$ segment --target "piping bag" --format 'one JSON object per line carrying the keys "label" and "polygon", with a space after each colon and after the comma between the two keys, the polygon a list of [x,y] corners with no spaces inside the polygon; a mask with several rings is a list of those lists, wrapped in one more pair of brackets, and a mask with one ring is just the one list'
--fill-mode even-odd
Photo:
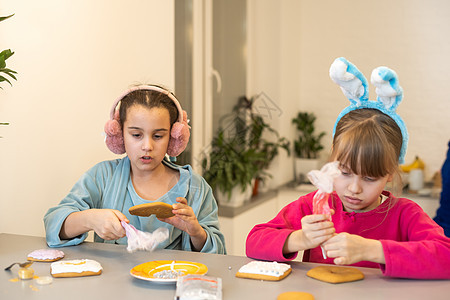
{"label": "piping bag", "polygon": [[[329,205],[328,201],[333,190],[333,186],[334,178],[341,174],[340,170],[338,169],[339,163],[338,161],[334,161],[326,164],[319,170],[312,170],[307,174],[308,178],[312,184],[318,188],[318,190],[313,198],[313,214],[322,214],[326,215],[328,220],[331,221],[331,209]],[[324,249],[321,246],[322,250],[323,258],[326,259],[327,257]]]}
{"label": "piping bag", "polygon": [[137,229],[134,226],[123,221],[121,223],[126,232],[126,234],[128,241],[127,251],[131,253],[137,251],[137,250],[152,251],[156,248],[157,245],[169,238],[169,231],[166,227],[161,227],[157,229],[152,233],[148,232],[144,232]]}

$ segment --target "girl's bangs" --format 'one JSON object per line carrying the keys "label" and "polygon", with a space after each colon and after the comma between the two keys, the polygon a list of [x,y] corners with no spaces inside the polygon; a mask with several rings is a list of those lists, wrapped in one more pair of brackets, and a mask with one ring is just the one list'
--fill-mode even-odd
{"label": "girl's bangs", "polygon": [[369,137],[374,135],[362,134],[358,136],[354,136],[350,135],[343,135],[334,143],[332,154],[333,159],[339,161],[342,166],[351,170],[355,174],[362,176],[372,177],[377,178],[386,176],[393,165],[385,154],[387,150],[383,148],[387,145],[381,141],[375,141]]}

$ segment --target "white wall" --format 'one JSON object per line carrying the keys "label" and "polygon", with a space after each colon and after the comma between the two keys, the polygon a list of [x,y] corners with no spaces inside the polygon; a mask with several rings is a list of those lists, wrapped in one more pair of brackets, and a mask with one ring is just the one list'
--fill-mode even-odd
{"label": "white wall", "polygon": [[34,235],[44,235],[42,218],[49,207],[56,205],[68,192],[77,179],[89,168],[100,161],[117,157],[104,147],[103,127],[109,116],[109,110],[115,98],[131,85],[137,83],[158,83],[174,89],[174,2],[165,0],[93,1],[71,1],[49,0],[32,1],[2,0],[0,11],[1,16],[15,13],[14,17],[0,23],[1,49],[10,48],[16,52],[7,62],[8,66],[18,72],[18,81],[13,83],[13,87],[3,84],[0,93],[0,121],[8,121],[12,125],[0,127],[0,183],[0,232]]}
{"label": "white wall", "polygon": [[[444,160],[450,135],[450,87],[448,73],[450,69],[450,17],[450,2],[445,0],[399,0],[395,1],[385,0],[372,1],[368,0],[281,0],[268,0],[264,1],[248,0],[255,7],[250,13],[251,18],[264,30],[254,29],[249,49],[252,77],[249,94],[266,91],[278,102],[283,112],[282,117],[273,121],[274,125],[283,135],[294,138],[294,133],[290,120],[297,110],[314,112],[318,118],[317,131],[326,131],[327,135],[323,140],[327,150],[322,153],[323,159],[329,154],[332,129],[337,116],[348,103],[338,86],[331,81],[328,74],[329,67],[335,58],[343,56],[351,61],[370,79],[371,70],[384,64],[397,72],[405,95],[398,111],[406,122],[410,136],[406,162],[411,163],[417,154],[425,161],[427,179],[440,169]],[[291,168],[289,159],[280,158],[273,169],[280,183],[284,183]],[[374,87],[370,85],[370,99],[376,99]]]}
{"label": "white wall", "polygon": [[[282,136],[293,141],[295,132],[290,120],[297,114],[299,101],[297,94],[299,93],[299,86],[298,82],[300,73],[298,57],[299,46],[295,45],[296,41],[291,38],[298,27],[296,18],[285,19],[284,16],[290,14],[286,10],[285,2],[274,0],[268,1],[248,0],[248,45],[247,54],[248,60],[247,93],[250,97],[264,93],[263,101],[255,102],[257,112],[264,116],[266,121]],[[279,154],[272,163],[270,169],[273,177],[270,183],[272,188],[293,180],[293,157],[288,157],[285,150],[280,150]]]}

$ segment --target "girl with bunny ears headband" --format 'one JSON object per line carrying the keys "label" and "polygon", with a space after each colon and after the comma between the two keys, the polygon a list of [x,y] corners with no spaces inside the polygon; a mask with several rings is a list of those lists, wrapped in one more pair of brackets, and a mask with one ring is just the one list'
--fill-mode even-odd
{"label": "girl with bunny ears headband", "polygon": [[[366,78],[351,62],[342,57],[336,59],[332,64],[329,71],[331,79],[340,86],[345,96],[349,99],[350,103],[339,115],[333,129],[333,140],[331,158],[350,169],[353,173],[378,178],[390,174],[395,181],[399,181],[398,164],[404,162],[408,138],[408,134],[405,124],[400,116],[396,113],[396,109],[403,97],[403,91],[398,82],[397,74],[392,70],[386,67],[379,67],[373,70],[371,78],[372,83],[376,86],[377,100],[373,101],[368,100],[368,86]],[[400,184],[393,186],[400,190]]]}
{"label": "girl with bunny ears headband", "polygon": [[408,199],[395,197],[392,192],[385,190],[385,186],[398,174],[398,163],[404,159],[408,135],[403,120],[396,114],[395,109],[401,100],[403,93],[394,71],[384,67],[377,68],[372,74],[372,81],[377,87],[378,101],[368,101],[367,81],[358,69],[344,58],[337,58],[330,68],[331,78],[340,86],[352,104],[341,112],[335,126],[330,162],[338,166],[338,170],[332,180],[334,190],[326,203],[330,207],[329,212],[317,212],[315,202],[317,191],[302,196],[285,207],[269,222],[256,225],[250,232],[246,241],[246,253],[249,257],[262,260],[283,262],[295,259],[299,252],[303,251],[302,262],[309,262],[375,268],[379,268],[385,276],[394,277],[424,279],[450,279],[450,239],[445,236],[443,229],[432,220],[419,205]]}

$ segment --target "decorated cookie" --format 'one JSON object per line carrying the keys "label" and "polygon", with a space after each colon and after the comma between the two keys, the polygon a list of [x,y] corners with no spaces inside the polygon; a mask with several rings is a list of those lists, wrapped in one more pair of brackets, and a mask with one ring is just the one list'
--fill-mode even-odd
{"label": "decorated cookie", "polygon": [[277,300],[314,300],[314,296],[312,294],[305,292],[292,291],[290,292],[285,292],[278,295]]}
{"label": "decorated cookie", "polygon": [[166,203],[160,202],[155,202],[151,203],[147,203],[133,206],[129,209],[130,214],[140,216],[147,217],[153,214],[155,214],[157,218],[168,218],[174,216],[172,212],[173,208],[172,209],[172,205]]}
{"label": "decorated cookie", "polygon": [[61,259],[65,256],[64,252],[59,250],[53,249],[38,249],[40,250],[35,250],[28,254],[27,258],[29,261],[50,262],[56,261]]}
{"label": "decorated cookie", "polygon": [[291,271],[291,266],[287,264],[275,262],[253,261],[243,266],[242,266],[236,274],[236,277],[254,279],[260,280],[277,281],[282,279],[289,275]]}
{"label": "decorated cookie", "polygon": [[51,275],[54,277],[80,277],[85,276],[100,275],[102,272],[102,266],[96,261],[88,259],[83,259],[79,260],[64,260],[51,263]]}
{"label": "decorated cookie", "polygon": [[309,270],[306,276],[326,282],[333,283],[339,283],[355,281],[364,279],[364,274],[358,269],[350,267],[330,266],[319,266]]}

